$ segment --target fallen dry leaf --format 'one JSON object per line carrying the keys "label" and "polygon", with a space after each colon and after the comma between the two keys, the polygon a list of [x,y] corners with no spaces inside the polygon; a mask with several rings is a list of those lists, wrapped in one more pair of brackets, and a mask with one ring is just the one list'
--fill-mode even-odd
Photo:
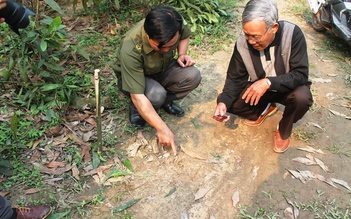
{"label": "fallen dry leaf", "polygon": [[79,171],[76,164],[74,163],[72,166],[72,174],[75,179],[79,180],[80,179],[79,175]]}
{"label": "fallen dry leaf", "polygon": [[294,219],[298,218],[299,214],[299,210],[295,205],[289,198],[285,197],[286,200],[288,204],[290,204],[293,208],[293,212],[292,210],[293,216],[293,218],[296,218]]}
{"label": "fallen dry leaf", "polygon": [[92,148],[88,145],[84,145],[81,152],[82,154],[82,158],[84,158],[84,162],[90,162],[91,160],[91,154],[89,153],[91,149]]}
{"label": "fallen dry leaf", "polygon": [[346,119],[351,120],[351,117],[348,116],[339,112],[329,109],[329,111],[333,114],[337,116],[344,117]]}
{"label": "fallen dry leaf", "polygon": [[293,216],[293,211],[291,207],[287,207],[284,211],[284,218],[289,219],[295,219],[294,214]]}
{"label": "fallen dry leaf", "polygon": [[8,194],[10,193],[7,191],[0,191],[0,196],[4,196],[3,197]]}
{"label": "fallen dry leaf", "polygon": [[338,179],[332,178],[331,179],[332,181],[346,188],[351,191],[351,188],[346,181]]}
{"label": "fallen dry leaf", "polygon": [[84,142],[88,142],[90,139],[92,135],[93,137],[93,132],[91,131],[85,133],[83,133],[82,138],[82,139]]}
{"label": "fallen dry leaf", "polygon": [[306,180],[311,180],[313,178],[312,175],[312,173],[310,177],[308,177],[308,174],[304,173],[306,174],[301,174],[300,171],[288,170],[294,178],[299,179],[302,183],[306,183],[308,181]]}
{"label": "fallen dry leaf", "polygon": [[232,196],[233,205],[236,209],[238,206],[238,202],[239,204],[240,198],[239,189],[237,188],[235,192],[234,192]]}
{"label": "fallen dry leaf", "polygon": [[50,169],[43,165],[39,163],[35,162],[31,164],[34,164],[32,165],[38,168],[41,173],[44,173],[52,175],[59,175],[63,174],[63,173],[68,171],[71,170],[72,166],[71,165],[67,165],[63,168],[58,168],[55,170]]}
{"label": "fallen dry leaf", "polygon": [[326,172],[329,172],[329,168],[320,160],[321,159],[315,158],[316,163]]}
{"label": "fallen dry leaf", "polygon": [[29,194],[33,194],[39,192],[39,190],[35,188],[31,188],[31,189],[24,190],[24,194],[27,194],[25,195]]}
{"label": "fallen dry leaf", "polygon": [[33,154],[30,160],[31,164],[32,163],[38,160],[39,158],[40,160],[41,155],[40,151],[36,150]]}
{"label": "fallen dry leaf", "polygon": [[181,150],[186,154],[191,157],[202,160],[206,160],[205,158],[200,156],[196,153],[185,148],[184,146],[180,145]]}
{"label": "fallen dry leaf", "polygon": [[308,146],[304,148],[298,148],[298,150],[300,150],[312,153],[317,153],[325,155],[325,153],[320,149],[315,149],[309,146]]}
{"label": "fallen dry leaf", "polygon": [[136,155],[138,151],[141,146],[145,146],[148,145],[148,142],[143,135],[141,130],[138,130],[137,137],[134,143],[133,143],[128,146],[127,151],[128,155],[132,157],[136,156]]}
{"label": "fallen dry leaf", "polygon": [[318,124],[313,122],[309,122],[308,125],[311,125],[320,129],[324,131],[325,133],[325,129],[323,128]]}
{"label": "fallen dry leaf", "polygon": [[302,157],[297,157],[292,159],[293,161],[301,163],[307,165],[316,165],[318,164],[314,161],[308,158]]}
{"label": "fallen dry leaf", "polygon": [[184,219],[189,219],[188,212],[185,210],[181,212],[181,217],[179,218]]}
{"label": "fallen dry leaf", "polygon": [[312,80],[311,78],[312,82],[319,83],[329,83],[333,80],[329,79],[317,78],[312,78]]}
{"label": "fallen dry leaf", "polygon": [[336,188],[338,187],[334,184],[332,180],[328,179],[321,175],[320,174],[312,173],[314,177],[315,178],[332,186],[335,188]]}
{"label": "fallen dry leaf", "polygon": [[196,192],[194,201],[198,200],[202,198],[207,194],[210,189],[202,188],[201,188]]}
{"label": "fallen dry leaf", "polygon": [[45,138],[43,137],[41,137],[41,138],[33,142],[32,150],[33,149],[35,149],[40,142]]}
{"label": "fallen dry leaf", "polygon": [[63,167],[68,163],[63,162],[53,161],[50,162],[45,164],[46,167],[47,165],[47,167],[55,170],[57,167]]}
{"label": "fallen dry leaf", "polygon": [[55,185],[55,181],[56,182],[64,179],[62,178],[51,178],[53,179],[48,179],[44,180],[44,182],[51,185]]}
{"label": "fallen dry leaf", "polygon": [[97,127],[97,124],[94,118],[88,117],[90,118],[86,118],[85,121],[89,123],[95,127]]}

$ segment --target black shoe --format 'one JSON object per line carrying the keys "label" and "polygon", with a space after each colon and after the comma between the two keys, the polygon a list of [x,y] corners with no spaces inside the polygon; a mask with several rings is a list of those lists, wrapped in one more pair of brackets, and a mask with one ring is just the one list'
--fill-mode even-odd
{"label": "black shoe", "polygon": [[173,102],[168,103],[163,105],[162,107],[165,111],[166,112],[169,114],[170,114],[180,117],[184,116],[184,114],[185,114],[183,109],[182,109],[178,106],[172,101]]}
{"label": "black shoe", "polygon": [[146,122],[141,116],[137,110],[133,103],[130,103],[129,112],[129,116],[130,122],[138,128],[141,129],[144,127]]}

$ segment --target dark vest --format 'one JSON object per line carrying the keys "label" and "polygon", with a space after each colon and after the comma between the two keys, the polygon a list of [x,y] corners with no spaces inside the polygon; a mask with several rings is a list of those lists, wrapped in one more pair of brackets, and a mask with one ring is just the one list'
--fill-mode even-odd
{"label": "dark vest", "polygon": [[[285,68],[285,73],[288,73],[290,71],[290,67],[289,62],[291,51],[292,38],[295,26],[295,25],[288,22],[284,22],[282,33],[281,43],[282,51],[281,55],[283,58],[283,60]],[[238,38],[237,43],[237,49],[241,56],[247,71],[250,77],[250,81],[255,82],[258,78],[257,74],[255,71],[252,60],[250,56],[250,51],[248,48],[248,43],[244,36],[243,35]]]}

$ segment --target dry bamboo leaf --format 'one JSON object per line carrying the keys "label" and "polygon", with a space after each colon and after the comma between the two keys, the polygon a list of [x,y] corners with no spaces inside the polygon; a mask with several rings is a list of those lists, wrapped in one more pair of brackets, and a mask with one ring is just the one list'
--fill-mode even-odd
{"label": "dry bamboo leaf", "polygon": [[68,163],[63,162],[53,161],[50,162],[45,164],[48,168],[51,168],[55,170],[57,167],[63,167]]}
{"label": "dry bamboo leaf", "polygon": [[298,150],[300,150],[312,153],[317,153],[325,155],[325,153],[320,149],[315,149],[309,146],[308,146],[304,148],[298,148]]}
{"label": "dry bamboo leaf", "polygon": [[293,212],[292,210],[293,216],[293,218],[298,218],[299,214],[299,210],[295,205],[289,198],[285,197],[286,200],[288,204],[290,204],[293,208]]}
{"label": "dry bamboo leaf", "polygon": [[29,194],[33,194],[39,192],[39,190],[35,188],[31,188],[31,189],[24,190],[24,194],[27,194],[25,195]]}
{"label": "dry bamboo leaf", "polygon": [[206,159],[200,156],[194,152],[187,149],[181,145],[180,146],[181,150],[186,154],[191,157],[202,160],[206,160]]}
{"label": "dry bamboo leaf", "polygon": [[332,77],[337,77],[339,75],[337,74],[327,74],[327,76]]}
{"label": "dry bamboo leaf", "polygon": [[40,142],[45,138],[43,137],[41,137],[41,138],[35,141],[34,142],[32,148],[33,149],[35,149]]}
{"label": "dry bamboo leaf", "polygon": [[201,188],[196,192],[195,197],[194,201],[195,199],[195,201],[202,198],[207,194],[210,189],[202,188]]}
{"label": "dry bamboo leaf", "polygon": [[314,178],[314,177],[313,173],[307,170],[304,171],[298,170],[301,175],[307,180],[310,180]]}
{"label": "dry bamboo leaf", "polygon": [[351,187],[349,186],[347,182],[339,179],[331,178],[332,181],[346,188],[351,191]]}
{"label": "dry bamboo leaf", "polygon": [[89,117],[85,119],[84,120],[95,127],[97,127],[97,124],[94,118],[90,117]]}
{"label": "dry bamboo leaf", "polygon": [[321,159],[315,158],[316,163],[326,172],[329,172],[329,168],[320,160]]}
{"label": "dry bamboo leaf", "polygon": [[94,175],[92,176],[96,184],[101,185],[101,183],[100,179],[98,175]]}
{"label": "dry bamboo leaf", "polygon": [[328,179],[327,179],[323,176],[319,174],[313,173],[314,178],[315,178],[332,186],[335,188],[337,188],[337,187],[333,182],[332,180]]}
{"label": "dry bamboo leaf", "polygon": [[0,191],[0,196],[4,196],[3,197],[8,194],[10,193],[6,191]]}
{"label": "dry bamboo leaf", "polygon": [[32,163],[36,161],[40,158],[41,154],[37,149],[32,156],[30,160],[31,164]]}
{"label": "dry bamboo leaf", "polygon": [[318,164],[314,161],[309,159],[310,158],[301,157],[297,157],[292,159],[293,161],[301,163],[307,165],[314,165]]}
{"label": "dry bamboo leaf", "polygon": [[72,132],[66,135],[70,136],[68,137],[72,139],[73,139],[74,142],[80,145],[89,145],[86,143],[75,134],[77,133],[75,133],[71,130]]}
{"label": "dry bamboo leaf", "polygon": [[127,152],[129,156],[133,157],[137,154],[140,147],[148,145],[148,142],[143,135],[141,130],[138,130],[137,137],[134,143],[129,145],[127,149]]}
{"label": "dry bamboo leaf", "polygon": [[44,180],[44,182],[51,185],[55,185],[55,182],[58,181],[63,180],[63,178],[51,178],[53,179],[48,179]]}
{"label": "dry bamboo leaf", "polygon": [[351,117],[347,116],[346,115],[336,111],[329,109],[329,111],[333,114],[337,116],[344,117],[346,119],[351,120]]}
{"label": "dry bamboo leaf", "polygon": [[49,148],[48,146],[45,146],[44,150],[44,154],[45,154],[48,160],[49,161],[53,161],[55,157],[55,156],[54,152],[50,149]]}
{"label": "dry bamboo leaf", "polygon": [[72,174],[75,179],[79,180],[80,179],[79,175],[79,171],[76,164],[74,163],[72,166]]}
{"label": "dry bamboo leaf", "polygon": [[82,139],[84,142],[88,142],[90,139],[92,135],[93,137],[93,135],[92,131],[88,131],[90,132],[83,133],[82,138]]}
{"label": "dry bamboo leaf", "polygon": [[39,171],[42,173],[44,173],[52,175],[60,175],[72,169],[72,166],[70,165],[66,165],[66,167],[62,168],[57,168],[56,170],[52,170],[41,164],[36,162],[32,163],[35,167],[39,168]]}
{"label": "dry bamboo leaf", "polygon": [[302,183],[306,183],[305,177],[304,179],[303,176],[298,172],[293,170],[289,170],[288,168],[288,170],[293,177],[300,180]]}
{"label": "dry bamboo leaf", "polygon": [[309,153],[307,153],[306,156],[308,159],[313,160],[314,160],[314,157]]}
{"label": "dry bamboo leaf", "polygon": [[181,212],[181,219],[189,219],[189,218],[188,214],[186,210],[185,210]]}
{"label": "dry bamboo leaf", "polygon": [[92,148],[88,145],[84,145],[81,152],[82,154],[82,158],[84,158],[84,162],[90,162],[91,160],[91,154],[89,153],[91,149]]}
{"label": "dry bamboo leaf", "polygon": [[318,124],[313,122],[309,122],[308,125],[311,125],[320,129],[324,131],[326,130],[323,128]]}
{"label": "dry bamboo leaf", "polygon": [[311,78],[312,82],[321,83],[329,83],[333,80],[329,79],[317,78],[312,78],[312,80]]}
{"label": "dry bamboo leaf", "polygon": [[232,196],[233,205],[236,209],[238,206],[238,204],[240,200],[240,195],[238,187],[235,192],[234,192]]}
{"label": "dry bamboo leaf", "polygon": [[308,181],[306,180],[311,180],[313,177],[312,173],[309,171],[299,171],[301,170],[296,171],[292,170],[288,170],[295,178],[300,180],[302,183],[306,183]]}
{"label": "dry bamboo leaf", "polygon": [[293,213],[293,211],[291,207],[287,207],[284,211],[284,218],[289,219],[295,219]]}

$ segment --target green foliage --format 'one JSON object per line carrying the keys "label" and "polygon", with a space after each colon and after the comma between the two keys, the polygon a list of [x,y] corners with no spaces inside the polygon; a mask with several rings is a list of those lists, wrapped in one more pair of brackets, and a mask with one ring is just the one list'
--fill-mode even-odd
{"label": "green foliage", "polygon": [[22,186],[26,186],[32,188],[41,188],[45,186],[45,185],[42,181],[41,175],[39,169],[35,168],[31,165],[26,165],[20,160],[16,160],[16,159],[12,161],[13,171],[12,169],[12,174],[2,182],[0,186],[0,190],[8,190],[13,186],[17,184],[22,183]]}
{"label": "green foliage", "polygon": [[192,1],[184,0],[167,0],[166,3],[174,7],[190,24],[192,32],[196,32],[207,33],[208,26],[212,25],[216,25],[220,24],[224,17],[224,20],[231,17],[230,13],[226,11],[224,5],[220,5],[220,3],[218,0],[212,1],[214,0],[196,0]]}
{"label": "green foliage", "polygon": [[[62,73],[65,69],[60,62],[65,59],[68,59],[70,55],[75,56],[80,53],[85,59],[89,60],[89,56],[81,47],[74,45],[63,45],[67,40],[67,33],[64,31],[65,25],[63,25],[60,17],[53,18],[43,15],[43,19],[39,21],[39,25],[36,26],[32,21],[29,27],[21,31],[21,35],[19,36],[12,32],[6,24],[1,24],[0,33],[3,37],[1,42],[3,46],[0,49],[0,62],[5,63],[6,68],[0,69],[0,74],[6,82],[12,77],[17,77],[18,71],[22,81],[15,82],[20,88],[16,102],[29,108],[35,106],[47,103],[51,106],[61,106],[66,103],[70,104],[74,100],[75,92],[80,88],[75,84],[78,78],[74,80],[70,77],[62,77]],[[35,83],[31,83],[30,78],[41,78],[40,82]]]}

